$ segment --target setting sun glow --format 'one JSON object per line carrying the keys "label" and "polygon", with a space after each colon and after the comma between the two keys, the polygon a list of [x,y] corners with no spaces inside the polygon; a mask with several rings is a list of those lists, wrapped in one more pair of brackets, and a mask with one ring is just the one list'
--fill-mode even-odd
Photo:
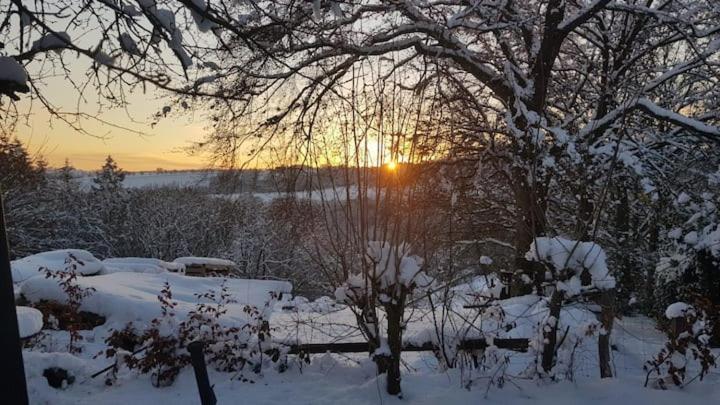
{"label": "setting sun glow", "polygon": [[397,168],[397,164],[395,161],[391,161],[386,164],[386,168],[390,171],[395,171]]}

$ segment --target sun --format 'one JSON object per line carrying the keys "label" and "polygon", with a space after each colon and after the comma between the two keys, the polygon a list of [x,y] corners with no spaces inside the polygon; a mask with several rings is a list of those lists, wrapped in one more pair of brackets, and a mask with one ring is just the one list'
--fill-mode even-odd
{"label": "sun", "polygon": [[386,167],[389,171],[393,171],[397,170],[397,163],[394,161],[388,161],[390,162],[386,163]]}

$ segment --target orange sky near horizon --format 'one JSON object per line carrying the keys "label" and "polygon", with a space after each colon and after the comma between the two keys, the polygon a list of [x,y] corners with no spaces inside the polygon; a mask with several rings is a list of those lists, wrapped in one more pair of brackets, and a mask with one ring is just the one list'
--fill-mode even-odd
{"label": "orange sky near horizon", "polygon": [[[131,103],[129,114],[124,110],[111,110],[97,115],[104,120],[145,133],[141,135],[95,121],[84,120],[84,126],[93,136],[77,132],[70,126],[56,118],[50,120],[49,114],[40,106],[33,106],[32,115],[29,119],[18,124],[16,134],[28,147],[32,153],[40,155],[53,167],[61,167],[67,158],[71,165],[82,170],[95,170],[101,167],[106,157],[111,154],[118,163],[120,167],[128,171],[146,171],[161,168],[170,170],[187,169],[200,169],[208,166],[201,156],[191,156],[183,149],[193,142],[201,139],[207,130],[201,118],[189,116],[170,116],[162,120],[152,128],[150,122],[154,113],[162,109],[162,100],[142,99],[138,98]],[[92,107],[82,112],[93,113]]]}
{"label": "orange sky near horizon", "polygon": [[[108,125],[93,119],[82,119],[83,126],[92,136],[75,131],[71,126],[56,118],[50,119],[50,114],[40,102],[24,96],[17,105],[20,114],[30,113],[29,118],[22,117],[15,129],[15,135],[28,146],[31,153],[42,156],[52,167],[62,167],[67,158],[72,166],[82,170],[98,170],[108,155],[112,155],[121,167],[128,171],[145,171],[160,168],[171,170],[205,168],[208,163],[200,156],[191,156],[183,149],[202,139],[208,129],[201,113],[170,114],[158,122],[154,127],[150,125],[155,114],[162,110],[169,101],[162,93],[149,87],[145,93],[139,85],[131,91],[128,87],[124,96],[128,104],[127,109],[101,107],[98,96],[92,86],[87,88],[82,99],[65,76],[49,70],[37,84],[41,87],[43,96],[59,109],[68,112],[78,111],[133,131],[128,131]],[[70,74],[74,83],[83,83],[86,79],[86,63],[78,62],[78,68]],[[26,67],[29,71],[41,68],[39,62],[33,61]]]}

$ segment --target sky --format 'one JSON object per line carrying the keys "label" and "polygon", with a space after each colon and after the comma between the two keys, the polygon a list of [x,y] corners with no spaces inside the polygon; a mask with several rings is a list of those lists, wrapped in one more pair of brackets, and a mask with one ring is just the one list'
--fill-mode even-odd
{"label": "sky", "polygon": [[[74,167],[84,170],[98,170],[108,155],[112,155],[121,168],[130,171],[143,171],[161,168],[171,170],[204,168],[208,163],[202,157],[190,156],[182,149],[201,139],[208,129],[200,114],[171,114],[152,128],[153,115],[160,111],[169,101],[149,85],[145,93],[140,87],[125,96],[129,103],[127,111],[123,109],[108,110],[100,107],[98,94],[91,81],[82,100],[69,80],[81,85],[87,81],[90,62],[64,50],[63,59],[66,65],[56,63],[57,59],[51,54],[49,59],[35,58],[25,68],[32,74],[43,95],[54,105],[66,111],[80,111],[114,124],[129,128],[142,134],[115,128],[91,119],[83,121],[83,127],[94,136],[80,133],[58,119],[51,120],[47,111],[38,101],[24,95],[18,106],[20,112],[31,112],[30,116],[18,124],[14,133],[29,147],[31,152],[42,155],[51,167],[61,167],[67,158]],[[92,48],[99,40],[99,35],[92,31],[75,30],[71,35],[81,47]],[[65,67],[70,67],[71,71],[66,75]]]}
{"label": "sky", "polygon": [[[156,112],[161,111],[166,102],[157,94],[130,94],[130,105],[127,111],[118,109],[98,112],[97,100],[91,100],[81,104],[80,110],[112,123],[121,125],[143,133],[139,134],[110,126],[94,120],[83,120],[83,126],[93,136],[77,132],[65,123],[55,118],[51,120],[46,110],[37,104],[32,106],[30,118],[21,122],[16,129],[16,134],[29,148],[33,153],[42,155],[51,167],[61,167],[67,158],[71,165],[81,170],[96,170],[102,165],[107,155],[112,155],[120,167],[128,171],[143,171],[161,168],[170,170],[205,168],[207,162],[198,156],[191,156],[183,149],[202,138],[208,129],[201,117],[190,115],[172,115],[162,119],[154,127],[150,125]],[[51,82],[47,85],[52,89],[53,103],[74,112],[77,95],[62,90],[62,83]],[[27,104],[21,107],[31,107]]]}

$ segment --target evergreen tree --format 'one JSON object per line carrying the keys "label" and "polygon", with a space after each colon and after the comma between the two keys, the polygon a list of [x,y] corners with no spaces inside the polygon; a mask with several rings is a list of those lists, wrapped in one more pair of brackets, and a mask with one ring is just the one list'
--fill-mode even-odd
{"label": "evergreen tree", "polygon": [[122,183],[125,177],[125,172],[119,168],[112,156],[108,155],[104,165],[93,180],[94,185],[92,187],[94,191],[118,192],[122,187]]}
{"label": "evergreen tree", "polygon": [[120,168],[112,157],[108,155],[104,165],[93,180],[91,196],[93,210],[97,215],[102,228],[102,232],[105,241],[96,253],[102,257],[115,256],[127,250],[126,246],[131,242],[128,232],[129,193],[123,187],[122,183],[125,177],[125,172]]}

